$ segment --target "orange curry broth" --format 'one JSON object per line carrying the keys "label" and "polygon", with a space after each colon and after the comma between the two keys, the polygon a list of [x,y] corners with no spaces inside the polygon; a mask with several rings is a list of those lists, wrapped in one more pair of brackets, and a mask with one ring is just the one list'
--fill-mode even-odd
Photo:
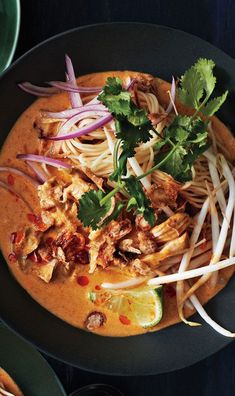
{"label": "orange curry broth", "polygon": [[[147,330],[119,318],[119,314],[103,308],[96,307],[88,298],[88,292],[93,290],[103,282],[117,282],[127,279],[119,273],[109,270],[99,270],[92,274],[88,274],[88,266],[78,266],[76,273],[66,277],[52,279],[48,284],[33,274],[25,274],[14,260],[9,260],[10,248],[10,237],[12,233],[30,224],[28,219],[29,209],[23,202],[13,195],[1,188],[0,193],[1,198],[0,217],[0,246],[4,256],[13,275],[25,290],[40,304],[54,314],[70,324],[80,328],[84,328],[84,322],[88,314],[97,310],[105,313],[107,319],[106,323],[94,332],[106,336],[126,336],[144,333],[148,331],[154,331],[179,321],[174,293],[170,292],[165,287],[164,308],[163,318],[159,325]],[[49,98],[41,98],[35,101],[19,118],[7,138],[0,154],[0,166],[13,166],[30,174],[29,168],[21,161],[16,159],[16,155],[20,153],[36,153],[38,148],[38,137],[37,132],[33,127],[34,121],[38,116],[40,110],[45,109],[49,111],[60,111],[70,106],[67,94],[59,94]],[[8,183],[27,200],[34,209],[35,213],[39,213],[39,206],[36,189],[27,181],[20,176],[13,175],[13,179],[7,172],[0,174],[0,180]],[[91,82],[90,85],[99,85],[104,82],[107,76],[114,73],[102,73],[89,76],[80,77],[83,83]],[[199,291],[199,296],[204,303],[212,296],[210,290],[206,287]],[[223,272],[224,282],[217,286],[216,292],[223,288],[233,271],[233,267]],[[78,276],[85,276],[89,277],[89,283],[76,281]],[[126,73],[117,72],[121,79]],[[193,311],[187,311],[186,316]],[[168,84],[165,89],[170,89]]]}

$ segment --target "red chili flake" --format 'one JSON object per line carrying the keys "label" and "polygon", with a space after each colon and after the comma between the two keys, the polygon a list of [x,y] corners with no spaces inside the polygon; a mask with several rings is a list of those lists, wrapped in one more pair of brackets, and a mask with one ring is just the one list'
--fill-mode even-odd
{"label": "red chili flake", "polygon": [[15,179],[13,175],[11,174],[9,174],[7,178],[7,181],[9,185],[14,185]]}
{"label": "red chili flake", "polygon": [[15,253],[10,253],[8,256],[9,261],[14,262],[18,261],[17,260],[17,257]]}
{"label": "red chili flake", "polygon": [[176,295],[176,291],[174,287],[170,285],[166,285],[165,288],[165,293],[170,297],[175,297]]}
{"label": "red chili flake", "polygon": [[41,216],[39,215],[37,215],[30,213],[26,215],[28,216],[27,217],[30,222],[31,222],[36,226],[38,230],[43,231],[45,230],[46,226],[43,222]]}
{"label": "red chili flake", "polygon": [[95,290],[101,290],[101,287],[98,285],[96,285],[95,288]]}
{"label": "red chili flake", "polygon": [[10,240],[10,242],[14,244],[16,242],[17,234],[18,233],[15,232],[11,233]]}
{"label": "red chili flake", "polygon": [[77,279],[77,283],[81,286],[87,286],[89,283],[89,278],[86,276],[78,276]]}
{"label": "red chili flake", "polygon": [[131,321],[126,317],[127,316],[121,315],[119,317],[120,322],[125,325],[130,325],[131,323]]}
{"label": "red chili flake", "polygon": [[20,244],[23,240],[25,236],[24,232],[22,231],[21,231],[17,232],[17,233],[15,241],[16,244]]}
{"label": "red chili flake", "polygon": [[28,220],[32,222],[33,224],[36,220],[36,215],[31,213],[28,213],[27,216]]}

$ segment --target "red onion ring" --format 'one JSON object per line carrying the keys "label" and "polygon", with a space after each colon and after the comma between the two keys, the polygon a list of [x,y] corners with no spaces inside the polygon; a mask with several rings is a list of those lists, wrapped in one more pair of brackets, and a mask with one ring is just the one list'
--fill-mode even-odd
{"label": "red onion ring", "polygon": [[96,111],[82,110],[84,111],[80,112],[67,120],[64,123],[61,127],[57,136],[60,136],[67,133],[70,129],[73,126],[78,122],[83,119],[95,116],[105,116],[107,115],[107,111]]}
{"label": "red onion ring", "polygon": [[137,79],[133,78],[135,79],[131,79],[129,83],[126,87],[127,92],[128,91],[131,90],[133,86],[137,81]]}
{"label": "red onion ring", "polygon": [[105,116],[84,127],[78,129],[72,132],[65,135],[58,136],[54,136],[48,137],[50,136],[45,136],[43,137],[44,139],[57,141],[62,140],[67,140],[82,136],[90,133],[101,127],[102,127],[113,119],[112,115],[109,114]]}
{"label": "red onion ring", "polygon": [[15,195],[18,199],[21,199],[24,203],[30,210],[32,212],[34,212],[33,208],[30,205],[20,194],[16,192],[13,188],[1,181],[0,182],[0,187]]}
{"label": "red onion ring", "polygon": [[43,87],[37,86],[28,82],[24,82],[17,84],[20,89],[30,94],[38,96],[47,97],[48,97],[59,92],[59,90],[55,88],[51,87]]}
{"label": "red onion ring", "polygon": [[19,154],[15,157],[18,159],[35,162],[39,162],[42,163],[58,168],[63,168],[67,169],[71,168],[71,165],[68,164],[59,160],[49,157],[32,154]]}
{"label": "red onion ring", "polygon": [[39,165],[29,161],[26,161],[28,166],[33,170],[37,177],[40,182],[43,183],[47,181],[48,177],[44,171],[37,166]]}
{"label": "red onion ring", "polygon": [[7,172],[16,174],[25,178],[26,179],[32,184],[36,187],[38,187],[39,183],[34,179],[30,176],[22,171],[15,168],[9,167],[0,167],[0,172]]}
{"label": "red onion ring", "polygon": [[81,113],[85,111],[108,111],[106,107],[104,105],[100,104],[95,104],[97,105],[91,104],[86,104],[88,105],[78,107],[71,109],[64,110],[60,112],[50,112],[44,111],[42,112],[42,116],[46,118],[60,119],[69,118]]}
{"label": "red onion ring", "polygon": [[[65,58],[67,73],[67,81],[74,85],[76,88],[77,84],[76,79],[72,62],[70,57],[66,54],[65,53]],[[71,92],[69,95],[72,108],[75,108],[79,106],[82,106],[82,101],[79,93],[75,93]]]}
{"label": "red onion ring", "polygon": [[[175,81],[174,76],[172,76],[172,80],[171,89],[171,95],[173,102],[175,102],[176,92],[176,85]],[[168,114],[172,111],[173,107],[172,101],[170,100],[169,104],[166,110],[167,115]]]}
{"label": "red onion ring", "polygon": [[46,82],[53,87],[69,92],[82,93],[87,93],[100,92],[102,89],[102,87],[89,87],[75,86],[66,82],[58,81],[48,81],[50,82]]}

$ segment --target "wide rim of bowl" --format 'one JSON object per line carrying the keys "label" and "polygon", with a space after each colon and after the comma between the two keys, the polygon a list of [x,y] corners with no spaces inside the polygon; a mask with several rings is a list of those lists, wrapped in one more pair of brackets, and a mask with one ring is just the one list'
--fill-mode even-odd
{"label": "wide rim of bowl", "polygon": [[[119,26],[130,25],[139,25],[143,26],[156,27],[160,29],[175,32],[180,32],[180,34],[187,36],[207,44],[210,47],[215,49],[220,52],[232,62],[233,62],[235,67],[235,59],[221,49],[210,43],[210,42],[195,35],[176,28],[170,27],[165,25],[149,23],[141,22],[135,22],[127,21],[125,22],[108,22],[91,24],[80,26],[70,29],[64,31],[56,34],[42,41],[31,48],[24,53],[18,58],[6,69],[0,75],[0,80],[19,63],[23,59],[30,55],[34,51],[46,44],[65,35],[68,35],[72,33],[80,30],[84,30],[97,27],[100,27],[105,25],[110,26],[114,25]],[[20,0],[16,0],[19,4],[20,4]]]}

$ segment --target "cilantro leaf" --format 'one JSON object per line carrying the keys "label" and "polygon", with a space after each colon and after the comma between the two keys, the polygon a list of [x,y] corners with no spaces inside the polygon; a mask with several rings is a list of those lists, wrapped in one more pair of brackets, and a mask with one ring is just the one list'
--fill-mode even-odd
{"label": "cilantro leaf", "polygon": [[[184,157],[186,156],[187,152],[182,146],[178,145],[174,147],[176,149],[172,149],[172,153],[169,159],[161,166],[160,167],[161,170],[169,174],[178,181],[178,177],[180,174],[185,172],[185,168]],[[157,156],[157,163],[160,163],[168,154],[168,152],[167,152]]]}
{"label": "cilantro leaf", "polygon": [[151,206],[151,203],[147,197],[144,192],[141,183],[133,176],[128,177],[130,178],[125,179],[125,182],[126,188],[129,193],[131,197],[127,205],[128,211],[135,208],[136,209],[138,214],[143,214],[144,218],[152,227],[155,223],[155,219],[154,210]]}
{"label": "cilantro leaf", "polygon": [[221,96],[211,99],[202,109],[202,113],[206,116],[210,116],[214,115],[214,113],[218,111],[221,106],[225,101],[227,97],[228,93],[228,91],[224,92]]}
{"label": "cilantro leaf", "polygon": [[129,92],[122,89],[122,82],[119,78],[115,77],[109,77],[106,82],[106,84],[103,89],[103,90],[97,98],[108,108],[110,112],[116,115],[127,116],[130,112],[131,96]]}
{"label": "cilantro leaf", "polygon": [[111,207],[111,199],[107,201],[102,207],[100,204],[101,199],[106,195],[100,190],[96,191],[94,190],[90,190],[82,195],[79,201],[78,217],[82,222],[84,226],[91,226],[93,230],[94,230],[100,227],[100,223],[103,217],[107,214]]}
{"label": "cilantro leaf", "polygon": [[216,82],[216,78],[213,74],[213,70],[215,66],[215,63],[210,59],[206,59],[200,58],[198,60],[194,66],[200,75],[203,82],[203,87],[208,95],[211,95],[215,87]]}
{"label": "cilantro leaf", "polygon": [[106,85],[104,86],[103,91],[106,94],[117,95],[122,92],[122,80],[118,77],[108,77],[106,81]]}
{"label": "cilantro leaf", "polygon": [[127,159],[135,155],[135,148],[142,142],[146,142],[151,138],[150,131],[152,127],[145,109],[139,109],[131,99],[131,94],[127,91],[123,89],[121,80],[118,78],[112,77],[114,78],[108,78],[102,92],[98,98],[109,110],[115,117],[116,136],[121,142],[122,152],[117,161],[118,165],[110,177],[110,180],[117,181],[122,175],[126,175],[127,169]]}
{"label": "cilantro leaf", "polygon": [[[192,117],[177,115],[169,127],[165,129],[165,145],[161,147],[160,151],[156,157],[156,165],[160,164],[159,168],[165,172],[172,175],[177,181],[185,181],[191,179],[191,168],[196,158],[204,152],[208,147],[207,140],[208,136],[207,129],[207,122],[202,121],[199,117],[193,119]],[[165,162],[164,159],[168,159]]]}
{"label": "cilantro leaf", "polygon": [[197,112],[201,110],[204,115],[209,116],[213,115],[220,107],[224,102],[227,96],[227,91],[220,97],[213,99],[209,102],[208,101],[210,97],[214,90],[216,82],[216,78],[213,74],[213,70],[216,64],[211,60],[205,59],[200,58],[189,70],[187,70],[180,80],[181,86],[178,90],[178,94],[180,99],[182,103],[191,107],[195,108]]}
{"label": "cilantro leaf", "polygon": [[178,89],[178,94],[181,101],[183,103],[188,106],[198,109],[201,100],[203,96],[203,92],[204,86],[200,73],[196,70],[194,66],[193,66],[188,70],[187,70],[183,76],[181,78],[181,88]]}

